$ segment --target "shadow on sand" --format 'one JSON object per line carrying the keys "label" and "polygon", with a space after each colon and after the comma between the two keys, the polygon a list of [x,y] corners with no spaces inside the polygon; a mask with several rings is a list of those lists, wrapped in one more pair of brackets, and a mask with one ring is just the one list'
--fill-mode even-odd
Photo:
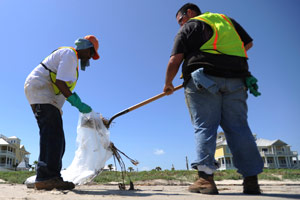
{"label": "shadow on sand", "polygon": [[260,199],[260,197],[272,197],[280,199],[282,198],[283,199],[300,199],[300,194],[287,194],[271,193],[265,194],[267,193],[263,193],[260,195],[250,195],[238,193],[221,193],[217,196],[236,196],[234,197],[240,196],[241,199],[246,196],[251,197],[249,196],[254,197],[258,197],[255,199]]}
{"label": "shadow on sand", "polygon": [[182,195],[184,194],[168,193],[163,193],[160,189],[159,192],[155,192],[155,190],[150,193],[144,193],[146,192],[141,193],[140,191],[144,191],[142,190],[85,190],[79,190],[75,189],[71,191],[73,192],[80,195],[80,194],[89,195],[115,195],[122,196],[143,197],[156,195],[160,195],[175,196]]}

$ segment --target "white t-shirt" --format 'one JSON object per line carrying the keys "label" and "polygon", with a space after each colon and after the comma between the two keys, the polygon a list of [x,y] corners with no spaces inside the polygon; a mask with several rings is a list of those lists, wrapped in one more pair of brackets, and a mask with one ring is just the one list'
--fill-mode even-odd
{"label": "white t-shirt", "polygon": [[[65,98],[62,94],[56,95],[54,91],[48,70],[44,68],[40,63],[28,76],[25,81],[24,88],[26,96],[30,104],[51,104],[56,106],[60,111],[65,101]],[[72,49],[68,48],[62,48],[54,52],[43,60],[44,65],[53,72],[56,73],[56,79],[71,83],[76,81],[77,58],[76,54]]]}

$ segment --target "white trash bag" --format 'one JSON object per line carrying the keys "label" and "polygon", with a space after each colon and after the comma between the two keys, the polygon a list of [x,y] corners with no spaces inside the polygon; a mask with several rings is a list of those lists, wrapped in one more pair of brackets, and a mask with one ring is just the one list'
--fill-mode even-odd
{"label": "white trash bag", "polygon": [[[79,185],[84,184],[93,180],[103,169],[107,160],[111,157],[113,153],[109,147],[110,145],[110,140],[109,138],[110,134],[108,130],[102,122],[100,114],[93,112],[86,114],[80,113],[77,129],[77,139],[76,139],[78,147],[75,153],[75,156],[70,166],[66,170],[62,170],[61,174],[64,181],[69,181]],[[25,183],[28,187],[32,187],[35,181],[36,176],[32,176],[27,179]]]}

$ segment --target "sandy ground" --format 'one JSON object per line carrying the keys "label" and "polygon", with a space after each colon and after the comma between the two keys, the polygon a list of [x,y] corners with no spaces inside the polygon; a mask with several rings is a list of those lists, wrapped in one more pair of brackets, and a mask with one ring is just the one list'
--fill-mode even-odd
{"label": "sandy ground", "polygon": [[[288,181],[260,181],[261,188],[263,191],[263,195],[244,195],[242,192],[241,180],[235,181],[230,180],[224,181],[215,181],[219,190],[219,195],[206,195],[187,192],[188,184],[184,183],[172,183],[174,185],[167,185],[171,183],[162,180],[157,180],[151,182],[135,183],[135,190],[131,191],[127,190],[121,191],[116,184],[106,185],[87,185],[77,186],[73,191],[60,191],[56,190],[48,191],[40,191],[32,189],[28,189],[26,185],[18,184],[12,184],[0,183],[0,200],[80,200],[132,200],[142,199],[145,200],[174,200],[219,199],[229,199],[227,200],[241,199],[245,200],[252,199],[274,200],[275,199],[300,199],[300,181],[296,182]],[[130,186],[126,186],[128,190]]]}

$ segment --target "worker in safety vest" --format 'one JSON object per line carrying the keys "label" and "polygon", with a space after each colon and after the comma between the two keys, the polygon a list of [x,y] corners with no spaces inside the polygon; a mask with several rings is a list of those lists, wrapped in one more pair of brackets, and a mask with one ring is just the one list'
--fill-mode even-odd
{"label": "worker in safety vest", "polygon": [[50,190],[54,188],[59,189],[72,189],[75,187],[73,183],[65,181],[61,178],[62,160],[65,149],[65,141],[61,113],[61,108],[66,100],[73,106],[83,113],[88,113],[92,111],[91,107],[81,101],[79,97],[73,90],[76,84],[78,77],[79,59],[80,61],[81,69],[85,71],[85,67],[89,66],[89,59],[93,58],[95,60],[99,59],[98,49],[99,45],[96,37],[92,35],[88,35],[75,41],[76,48],[68,47],[60,47],[43,60],[29,75],[26,80],[24,87],[26,96],[31,106],[40,130],[40,153],[37,167],[35,189],[45,189]]}
{"label": "worker in safety vest", "polygon": [[167,67],[164,90],[168,95],[173,93],[174,88],[172,82],[177,73],[182,62],[182,72],[184,83],[186,103],[189,110],[193,126],[195,130],[196,150],[196,160],[191,164],[194,169],[198,170],[199,179],[194,184],[189,187],[189,192],[198,192],[206,194],[219,194],[213,178],[213,173],[218,167],[214,157],[216,148],[216,138],[219,125],[221,126],[225,134],[229,148],[233,156],[233,161],[234,165],[242,175],[244,179],[243,186],[243,192],[249,194],[260,194],[260,189],[258,184],[257,175],[262,172],[263,166],[263,162],[256,145],[255,140],[248,125],[247,118],[247,87],[254,96],[261,95],[257,90],[257,81],[251,74],[248,69],[247,56],[247,51],[253,46],[252,39],[242,27],[234,20],[223,14],[212,13],[208,12],[202,14],[199,8],[195,4],[187,3],[179,9],[176,15],[177,21],[181,27],[175,39],[173,49]]}

